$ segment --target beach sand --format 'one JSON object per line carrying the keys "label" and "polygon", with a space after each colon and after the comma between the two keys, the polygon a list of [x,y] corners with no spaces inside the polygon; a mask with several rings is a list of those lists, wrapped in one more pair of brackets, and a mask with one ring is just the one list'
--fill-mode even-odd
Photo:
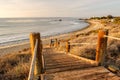
{"label": "beach sand", "polygon": [[12,45],[1,47],[0,48],[0,56],[7,54],[18,52],[20,52],[30,48],[30,46],[29,41],[28,43],[24,43]]}

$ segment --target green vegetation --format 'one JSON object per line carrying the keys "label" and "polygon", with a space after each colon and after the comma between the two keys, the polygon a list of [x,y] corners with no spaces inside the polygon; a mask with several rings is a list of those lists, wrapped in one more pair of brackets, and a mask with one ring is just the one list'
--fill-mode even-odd
{"label": "green vegetation", "polygon": [[113,19],[115,17],[111,15],[106,15],[108,16],[96,17],[92,17],[89,19],[99,19],[97,20],[104,19]]}
{"label": "green vegetation", "polygon": [[111,15],[109,15],[105,18],[109,19],[113,19],[114,17]]}
{"label": "green vegetation", "polygon": [[89,19],[95,19],[100,20],[101,19],[105,19],[110,20],[108,19],[113,19],[113,22],[120,24],[120,17],[115,17],[111,15],[107,15],[109,16],[96,17],[92,17]]}
{"label": "green vegetation", "polygon": [[106,23],[106,24],[110,22],[112,22],[116,24],[120,24],[120,17],[116,17],[111,15],[106,15],[108,16],[96,17],[91,17],[90,19],[98,20],[102,20],[102,23]]}
{"label": "green vegetation", "polygon": [[115,19],[114,17],[114,22],[120,24],[120,17],[116,17]]}

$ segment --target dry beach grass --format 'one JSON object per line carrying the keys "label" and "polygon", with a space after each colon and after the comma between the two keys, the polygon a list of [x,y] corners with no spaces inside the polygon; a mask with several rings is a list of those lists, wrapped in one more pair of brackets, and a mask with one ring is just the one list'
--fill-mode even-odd
{"label": "dry beach grass", "polygon": [[30,50],[26,50],[19,52],[5,55],[0,57],[0,80],[26,80],[28,76],[30,63],[31,59]]}

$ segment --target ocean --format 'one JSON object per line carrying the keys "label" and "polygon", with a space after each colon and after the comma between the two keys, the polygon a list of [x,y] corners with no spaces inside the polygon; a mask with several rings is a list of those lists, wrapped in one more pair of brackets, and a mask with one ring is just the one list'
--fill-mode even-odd
{"label": "ocean", "polygon": [[89,25],[88,23],[87,23],[83,20],[78,20],[78,18],[70,18],[66,17],[62,18],[57,17],[55,18],[51,17],[49,18],[0,18],[0,46],[4,45],[8,43],[20,41],[24,40],[28,40],[29,38],[30,31],[31,32],[40,32],[42,37],[49,36],[53,36],[59,34],[67,33],[69,32],[78,30],[83,28]]}

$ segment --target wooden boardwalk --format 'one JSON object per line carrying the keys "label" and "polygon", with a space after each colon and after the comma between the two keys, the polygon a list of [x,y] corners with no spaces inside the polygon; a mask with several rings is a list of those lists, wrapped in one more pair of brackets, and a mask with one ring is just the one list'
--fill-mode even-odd
{"label": "wooden boardwalk", "polygon": [[44,80],[110,80],[115,78],[115,80],[120,80],[119,77],[118,77],[111,73],[106,69],[103,67],[94,67],[96,66],[83,60],[81,60],[72,56],[69,55],[61,52],[57,52],[52,48],[44,48],[43,51],[45,66],[45,73],[43,75]]}
{"label": "wooden boardwalk", "polygon": [[95,67],[93,68],[88,68],[76,70],[67,71],[56,73],[48,74],[44,74],[44,80],[120,80],[120,77],[119,77],[114,74],[110,72],[106,69],[103,67]]}
{"label": "wooden boardwalk", "polygon": [[92,63],[88,63],[82,60],[76,58],[67,54],[54,51],[54,49],[49,48],[45,48],[47,49],[44,49],[44,53],[45,65],[45,73],[53,73],[66,71],[70,70],[81,69],[96,66],[91,64]]}
{"label": "wooden boardwalk", "polygon": [[[65,54],[65,52],[56,51],[56,49],[48,47],[42,48],[42,42],[40,38],[40,33],[31,33],[30,36],[30,42],[32,54],[32,60],[29,75],[28,80],[33,80],[33,78],[37,79],[46,80],[120,80],[120,77],[117,76],[109,71],[105,68],[103,67],[105,62],[105,57],[107,50],[107,37],[109,37],[111,36],[107,36],[108,34],[108,30],[100,30],[98,36],[98,40],[97,45],[98,43],[96,50],[96,57],[94,61],[89,59],[90,60],[81,57],[70,54],[67,53],[70,51],[70,45],[72,44],[72,45],[76,43],[70,43],[71,42],[65,41],[66,45],[66,49],[67,54]],[[113,71],[116,72],[117,75],[119,75],[119,69],[109,65],[108,68]],[[54,44],[57,49],[58,44],[58,40],[56,38]],[[98,66],[98,64],[101,65],[101,66]],[[117,39],[119,38],[114,38]],[[84,43],[79,43],[82,44]],[[104,37],[105,35],[106,37]],[[91,44],[90,42],[89,44]],[[43,49],[43,53],[42,51]]]}

